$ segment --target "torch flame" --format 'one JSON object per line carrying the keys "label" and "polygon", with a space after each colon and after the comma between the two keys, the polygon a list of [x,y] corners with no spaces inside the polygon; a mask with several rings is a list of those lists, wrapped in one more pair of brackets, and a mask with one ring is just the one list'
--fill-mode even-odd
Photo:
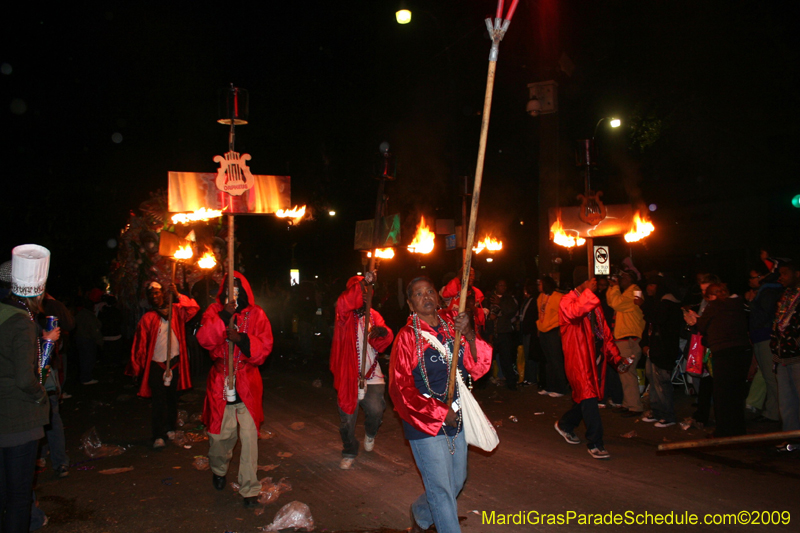
{"label": "torch flame", "polygon": [[650,235],[655,229],[653,224],[640,216],[640,212],[636,211],[634,217],[632,226],[630,231],[624,235],[625,242],[636,242],[641,240]]}
{"label": "torch flame", "polygon": [[186,224],[199,221],[204,221],[222,216],[223,212],[219,210],[207,209],[201,206],[201,208],[192,213],[177,213],[170,218],[174,224]]}
{"label": "torch flame", "polygon": [[295,206],[290,210],[278,209],[276,212],[276,216],[279,218],[291,218],[293,223],[298,223],[305,216],[306,210],[306,205],[301,206]]}
{"label": "torch flame", "polygon": [[182,246],[173,254],[174,259],[179,260],[190,259],[193,255],[192,249],[190,245]]}
{"label": "torch flame", "polygon": [[[390,247],[386,248],[376,249],[376,258],[387,259],[392,259],[394,256],[394,249]],[[372,253],[368,252],[366,256],[372,258]]]}
{"label": "torch flame", "polygon": [[427,254],[433,251],[434,247],[435,234],[430,229],[430,227],[425,224],[424,217],[421,217],[415,236],[410,245],[408,245],[408,250],[413,253]]}
{"label": "torch flame", "polygon": [[204,255],[197,262],[198,266],[202,269],[211,269],[216,266],[216,262],[214,254],[210,251],[206,251]]}
{"label": "torch flame", "polygon": [[586,240],[577,235],[576,236],[568,235],[564,230],[560,218],[558,218],[551,227],[550,230],[552,237],[551,237],[554,242],[559,245],[568,248],[585,245]]}
{"label": "torch flame", "polygon": [[500,241],[491,236],[486,236],[485,238],[477,243],[477,246],[473,247],[473,251],[478,254],[485,249],[486,250],[491,253],[502,249],[503,245],[502,241]]}

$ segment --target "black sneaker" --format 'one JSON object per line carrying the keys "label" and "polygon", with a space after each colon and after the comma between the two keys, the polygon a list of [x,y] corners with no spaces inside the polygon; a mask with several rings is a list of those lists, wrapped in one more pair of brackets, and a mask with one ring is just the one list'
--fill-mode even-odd
{"label": "black sneaker", "polygon": [[596,459],[605,460],[610,459],[610,453],[602,447],[595,447],[590,449],[589,447],[588,452],[592,457]]}
{"label": "black sneaker", "polygon": [[554,425],[556,431],[565,439],[567,443],[575,445],[576,444],[580,444],[580,439],[572,432],[567,432],[562,430],[559,426],[558,420]]}
{"label": "black sneaker", "polygon": [[215,489],[219,491],[223,490],[225,486],[226,480],[225,476],[219,476],[212,473],[212,483]]}
{"label": "black sneaker", "polygon": [[59,478],[63,478],[68,477],[69,473],[68,468],[66,465],[62,465],[55,469],[55,475]]}

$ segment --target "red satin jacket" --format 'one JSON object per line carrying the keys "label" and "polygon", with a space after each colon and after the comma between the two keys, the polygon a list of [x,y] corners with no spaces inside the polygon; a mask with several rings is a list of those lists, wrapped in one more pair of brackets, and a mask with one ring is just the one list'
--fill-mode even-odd
{"label": "red satin jacket", "polygon": [[[138,323],[132,346],[131,359],[124,373],[129,376],[142,376],[141,384],[137,395],[144,397],[151,397],[152,393],[149,383],[149,375],[155,346],[160,326],[161,317],[156,311],[152,310],[145,313]],[[181,294],[177,303],[173,303],[172,320],[172,329],[179,343],[180,351],[178,358],[179,379],[177,385],[178,390],[191,389],[190,372],[186,343],[185,324],[199,312],[199,306],[196,301]]]}
{"label": "red satin jacket", "polygon": [[[236,389],[258,428],[264,420],[262,400],[263,396],[263,382],[258,368],[271,352],[273,344],[271,325],[263,309],[254,303],[254,297],[250,286],[245,277],[238,272],[234,272],[235,277],[239,279],[247,295],[249,305],[235,314],[235,321],[239,326],[239,332],[247,334],[250,344],[250,358],[243,355],[237,345],[234,350]],[[209,351],[214,364],[208,374],[206,395],[202,419],[209,433],[219,434],[226,402],[224,384],[227,374],[226,358],[228,353],[227,326],[219,316],[219,312],[225,308],[220,302],[222,293],[226,284],[223,280],[218,295],[218,301],[211,305],[203,315],[201,326],[196,335],[198,342]]]}
{"label": "red satin jacket", "polygon": [[[411,316],[406,325],[399,331],[392,351],[389,375],[389,392],[395,408],[401,418],[415,428],[430,435],[434,436],[438,434],[445,420],[449,407],[437,399],[424,397],[416,387],[412,371],[418,364],[415,340]],[[492,350],[491,345],[476,337],[477,363],[473,359],[468,342],[462,337],[464,348],[463,364],[474,380],[478,379],[489,370],[492,360]],[[438,310],[440,320],[445,321],[452,325],[456,313],[448,310]],[[433,330],[425,321],[420,320],[421,329],[435,335]],[[423,353],[430,343],[421,338]]]}
{"label": "red satin jacket", "polygon": [[[606,322],[600,307],[600,301],[591,290],[587,289],[580,294],[573,290],[562,297],[559,309],[559,323],[565,363],[565,371],[572,390],[573,400],[578,403],[589,398],[603,399],[605,375],[608,357],[614,366],[622,360],[612,334]],[[594,334],[589,313],[595,313],[597,326],[603,330],[603,349],[600,374],[598,374],[597,354],[595,349]]]}
{"label": "red satin jacket", "polygon": [[[334,386],[337,391],[339,407],[347,414],[351,414],[355,411],[357,404],[358,375],[360,370],[360,354],[356,355],[357,349],[357,318],[354,311],[362,307],[364,303],[360,281],[365,278],[358,276],[354,276],[348,281],[346,290],[337,298],[336,309],[336,319],[330,359],[330,369],[334,376]],[[386,336],[367,340],[378,354],[384,351],[391,345],[394,336],[392,330],[386,326],[385,321],[377,311],[371,308],[370,319],[370,326],[384,327],[389,332]]]}

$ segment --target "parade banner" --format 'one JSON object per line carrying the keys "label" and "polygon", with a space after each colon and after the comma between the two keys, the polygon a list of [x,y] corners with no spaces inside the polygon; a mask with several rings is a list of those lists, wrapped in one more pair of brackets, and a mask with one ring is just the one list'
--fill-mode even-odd
{"label": "parade banner", "polygon": [[291,208],[290,185],[291,180],[290,176],[253,175],[254,185],[240,195],[232,195],[219,189],[216,183],[218,173],[169,172],[168,207],[169,212],[180,212],[195,211],[201,208],[224,210],[226,214],[272,214],[278,210]]}

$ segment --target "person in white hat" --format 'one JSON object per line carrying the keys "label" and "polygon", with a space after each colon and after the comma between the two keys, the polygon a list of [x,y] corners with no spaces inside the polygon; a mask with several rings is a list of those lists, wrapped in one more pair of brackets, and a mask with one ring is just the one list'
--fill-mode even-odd
{"label": "person in white hat", "polygon": [[[40,333],[34,317],[40,311],[49,267],[50,251],[43,247],[30,244],[16,247],[12,252],[11,294],[7,302],[0,304],[0,414],[0,461],[6,465],[2,479],[0,506],[0,530],[6,532],[27,532],[29,527],[38,441],[45,436],[43,427],[49,422],[49,402],[45,389],[40,380]],[[57,340],[60,331],[56,329],[46,335],[46,339]]]}

